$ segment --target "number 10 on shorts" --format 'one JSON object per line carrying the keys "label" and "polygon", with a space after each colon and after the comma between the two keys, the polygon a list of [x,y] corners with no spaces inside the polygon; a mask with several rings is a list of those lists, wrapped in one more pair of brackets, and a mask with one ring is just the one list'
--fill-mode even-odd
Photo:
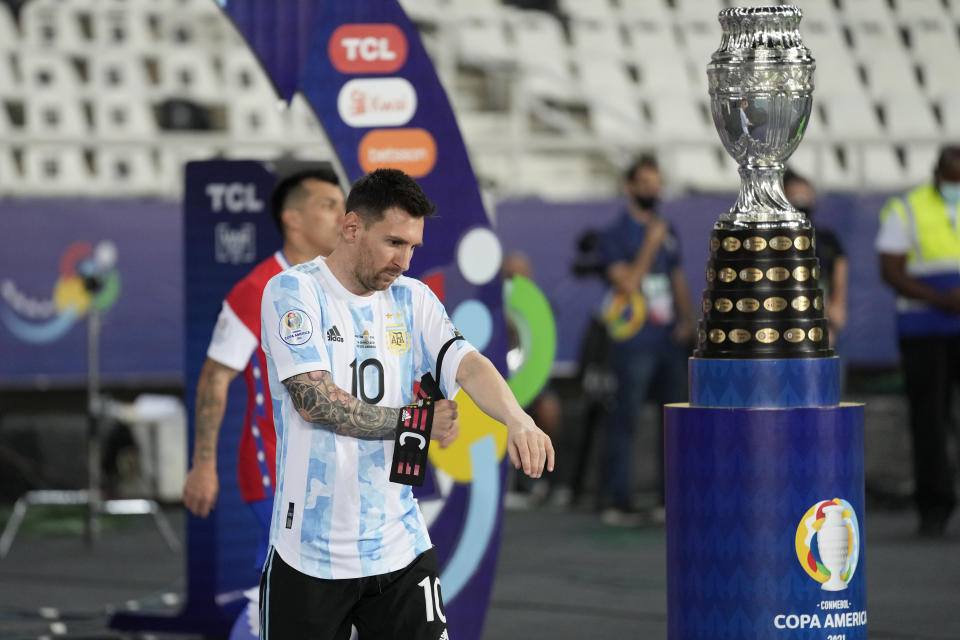
{"label": "number 10 on shorts", "polygon": [[427,576],[417,584],[423,588],[425,601],[426,617],[426,622],[433,622],[436,616],[442,623],[446,623],[446,619],[441,607],[440,586],[438,577],[433,577],[431,587],[431,577]]}

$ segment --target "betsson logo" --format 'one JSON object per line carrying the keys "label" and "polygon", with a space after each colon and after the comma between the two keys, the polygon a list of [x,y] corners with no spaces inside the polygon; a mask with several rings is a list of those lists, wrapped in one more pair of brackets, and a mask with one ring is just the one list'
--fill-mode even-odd
{"label": "betsson logo", "polygon": [[361,140],[358,151],[359,164],[366,173],[382,168],[400,169],[412,177],[423,177],[431,172],[436,162],[437,154],[436,142],[431,134],[423,129],[412,128],[408,129],[383,129],[370,131]]}
{"label": "betsson logo", "polygon": [[402,31],[394,24],[344,24],[334,31],[328,43],[328,55],[334,67],[342,73],[353,74],[376,73],[391,73],[401,68],[406,61],[408,50],[407,40]]}
{"label": "betsson logo", "polygon": [[356,79],[348,81],[340,90],[337,103],[341,119],[351,127],[402,126],[411,120],[417,108],[417,96],[414,87],[404,78],[377,78],[375,79]]}

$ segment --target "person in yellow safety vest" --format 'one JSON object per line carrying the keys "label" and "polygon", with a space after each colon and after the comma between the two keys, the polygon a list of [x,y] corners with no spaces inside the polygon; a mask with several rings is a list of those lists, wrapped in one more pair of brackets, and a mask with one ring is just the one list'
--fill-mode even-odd
{"label": "person in yellow safety vest", "polygon": [[883,278],[897,293],[897,320],[902,367],[909,404],[916,505],[920,516],[920,535],[942,537],[956,502],[952,465],[947,441],[950,430],[951,392],[960,379],[960,214],[960,144],[942,147],[933,175],[933,182],[913,189],[904,196],[890,199],[881,211],[881,223],[876,243]]}

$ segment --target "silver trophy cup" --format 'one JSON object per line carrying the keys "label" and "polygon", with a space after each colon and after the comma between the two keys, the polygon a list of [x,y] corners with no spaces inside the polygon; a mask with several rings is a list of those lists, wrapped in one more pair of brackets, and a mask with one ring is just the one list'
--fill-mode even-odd
{"label": "silver trophy cup", "polygon": [[720,47],[712,56],[708,67],[709,89],[713,119],[725,148],[738,163],[741,180],[739,196],[731,211],[720,216],[717,229],[786,227],[796,229],[810,227],[803,214],[790,205],[783,192],[782,176],[785,162],[799,144],[810,118],[812,102],[814,60],[802,42],[798,29],[802,14],[799,8],[792,6],[730,8],[720,12],[719,19],[723,31]]}

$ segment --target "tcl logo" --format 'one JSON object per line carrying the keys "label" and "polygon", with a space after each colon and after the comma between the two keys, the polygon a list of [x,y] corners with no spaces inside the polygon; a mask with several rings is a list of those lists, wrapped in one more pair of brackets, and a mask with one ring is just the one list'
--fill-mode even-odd
{"label": "tcl logo", "polygon": [[391,73],[402,67],[406,60],[408,49],[406,37],[397,26],[389,24],[350,24],[341,26],[334,31],[328,45],[328,54],[334,67],[342,73]]}

